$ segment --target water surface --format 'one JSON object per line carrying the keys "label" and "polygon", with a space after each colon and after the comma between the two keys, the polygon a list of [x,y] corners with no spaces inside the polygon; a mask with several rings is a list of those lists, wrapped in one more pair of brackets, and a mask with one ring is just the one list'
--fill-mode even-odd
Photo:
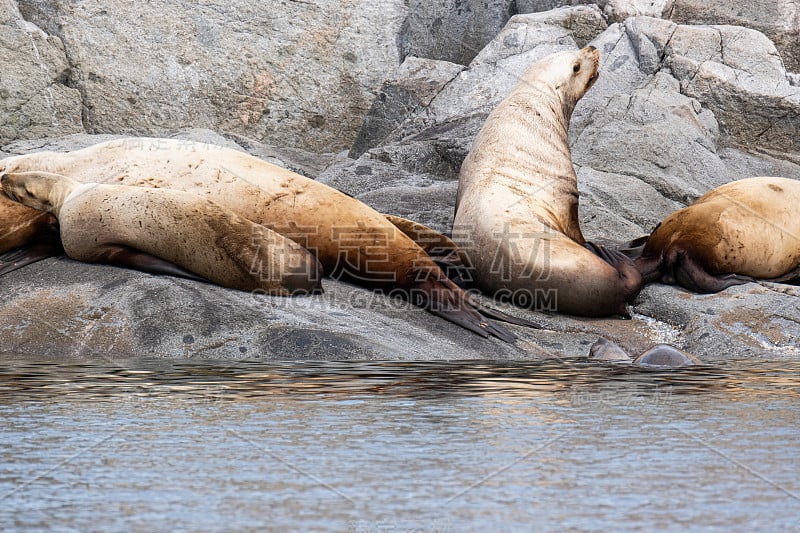
{"label": "water surface", "polygon": [[664,373],[590,364],[586,361],[381,363],[126,360],[122,361],[20,360],[0,358],[0,529],[82,531],[457,531],[788,530],[800,530],[800,362],[731,362]]}

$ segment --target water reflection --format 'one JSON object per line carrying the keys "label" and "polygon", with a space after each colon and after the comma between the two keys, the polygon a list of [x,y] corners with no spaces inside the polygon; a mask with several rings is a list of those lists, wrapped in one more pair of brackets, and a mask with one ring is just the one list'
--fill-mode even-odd
{"label": "water reflection", "polygon": [[99,399],[133,395],[137,396],[226,400],[248,399],[263,396],[289,395],[293,398],[336,396],[388,396],[422,398],[457,396],[536,397],[544,395],[576,402],[600,400],[604,397],[654,398],[699,393],[724,393],[732,400],[736,394],[776,394],[800,397],[800,362],[723,362],[718,365],[698,366],[666,371],[650,371],[628,366],[601,365],[582,359],[529,362],[306,362],[224,361],[126,360],[118,362],[59,360],[38,360],[7,358],[0,363],[0,401],[58,398]]}
{"label": "water reflection", "polygon": [[598,366],[582,359],[535,362],[312,362],[125,360],[120,362],[0,358],[0,530],[151,531],[531,531],[682,531],[704,529],[727,531],[774,531],[796,529],[799,494],[800,362],[726,362],[665,372],[642,371],[629,367]]}

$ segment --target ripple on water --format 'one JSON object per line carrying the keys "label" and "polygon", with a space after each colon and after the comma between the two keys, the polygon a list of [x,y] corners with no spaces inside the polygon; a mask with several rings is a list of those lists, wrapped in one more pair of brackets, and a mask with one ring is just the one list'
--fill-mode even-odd
{"label": "ripple on water", "polygon": [[677,531],[702,528],[733,530],[796,528],[800,486],[800,363],[726,362],[671,371],[644,371],[628,366],[599,366],[584,359],[532,362],[310,362],[125,360],[115,363],[91,361],[16,360],[6,357],[0,364],[0,499],[0,526],[4,529],[149,530],[325,530],[377,531],[410,530],[567,530],[604,531],[626,529]]}

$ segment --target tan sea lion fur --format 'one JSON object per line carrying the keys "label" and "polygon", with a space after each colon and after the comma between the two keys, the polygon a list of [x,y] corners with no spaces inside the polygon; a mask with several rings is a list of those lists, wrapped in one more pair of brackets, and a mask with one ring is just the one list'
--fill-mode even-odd
{"label": "tan sea lion fur", "polygon": [[730,286],[752,281],[756,278],[774,281],[791,281],[800,278],[800,181],[782,177],[757,177],[731,182],[716,188],[702,196],[691,205],[672,214],[659,224],[646,241],[640,257],[635,260],[645,282],[660,281],[664,283],[677,284],[694,291],[708,293],[721,291]]}
{"label": "tan sea lion fur", "polygon": [[489,115],[461,168],[452,239],[464,249],[470,260],[478,286],[484,291],[526,307],[584,316],[628,315],[626,303],[637,295],[642,281],[631,261],[615,251],[598,246],[591,246],[603,259],[588,249],[579,225],[577,178],[572,164],[567,132],[573,108],[598,77],[599,52],[592,46],[580,50],[556,53],[536,63],[526,72],[507,98]]}
{"label": "tan sea lion fur", "polygon": [[169,189],[148,189],[137,187],[91,183],[82,184],[65,176],[40,172],[27,172],[2,175],[2,190],[7,196],[31,208],[52,213],[58,220],[62,246],[69,257],[84,262],[130,265],[139,259],[142,252],[148,265],[161,259],[222,286],[247,291],[262,291],[267,294],[283,296],[316,292],[320,289],[321,267],[315,257],[296,243],[209,200],[190,193]]}
{"label": "tan sea lion fur", "polygon": [[[10,157],[0,162],[0,172],[46,171],[67,176],[79,181],[169,188],[195,193],[210,199],[252,221],[263,225],[300,244],[318,258],[326,275],[397,294],[404,294],[417,305],[483,336],[494,335],[510,343],[515,336],[478,313],[479,305],[464,291],[449,280],[423,249],[375,210],[335,189],[237,150],[213,145],[172,139],[130,138],[110,141],[68,153],[42,152]],[[523,322],[494,311],[480,308],[481,312],[500,320]],[[0,211],[10,202],[0,198]],[[0,252],[5,251],[0,238]]]}

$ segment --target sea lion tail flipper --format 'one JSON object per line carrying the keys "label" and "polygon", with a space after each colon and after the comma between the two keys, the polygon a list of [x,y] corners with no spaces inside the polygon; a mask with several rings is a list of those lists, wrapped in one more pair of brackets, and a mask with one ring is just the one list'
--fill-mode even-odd
{"label": "sea lion tail flipper", "polygon": [[173,263],[147,253],[129,247],[118,245],[109,245],[104,248],[103,254],[93,259],[94,262],[136,270],[157,275],[167,275],[208,283],[208,280]]}
{"label": "sea lion tail flipper", "polygon": [[484,337],[493,336],[507,343],[514,343],[517,337],[505,328],[492,322],[482,312],[473,302],[468,293],[440,273],[440,277],[430,279],[422,285],[422,293],[416,293],[424,298],[414,302],[436,315]]}
{"label": "sea lion tail flipper", "polygon": [[47,240],[11,250],[0,255],[0,276],[7,274],[28,265],[50,257],[62,255],[64,251],[59,240]]}
{"label": "sea lion tail flipper", "polygon": [[544,325],[535,323],[526,319],[510,315],[496,309],[473,303],[473,304],[478,312],[485,317],[504,322],[536,329],[542,329]]}

